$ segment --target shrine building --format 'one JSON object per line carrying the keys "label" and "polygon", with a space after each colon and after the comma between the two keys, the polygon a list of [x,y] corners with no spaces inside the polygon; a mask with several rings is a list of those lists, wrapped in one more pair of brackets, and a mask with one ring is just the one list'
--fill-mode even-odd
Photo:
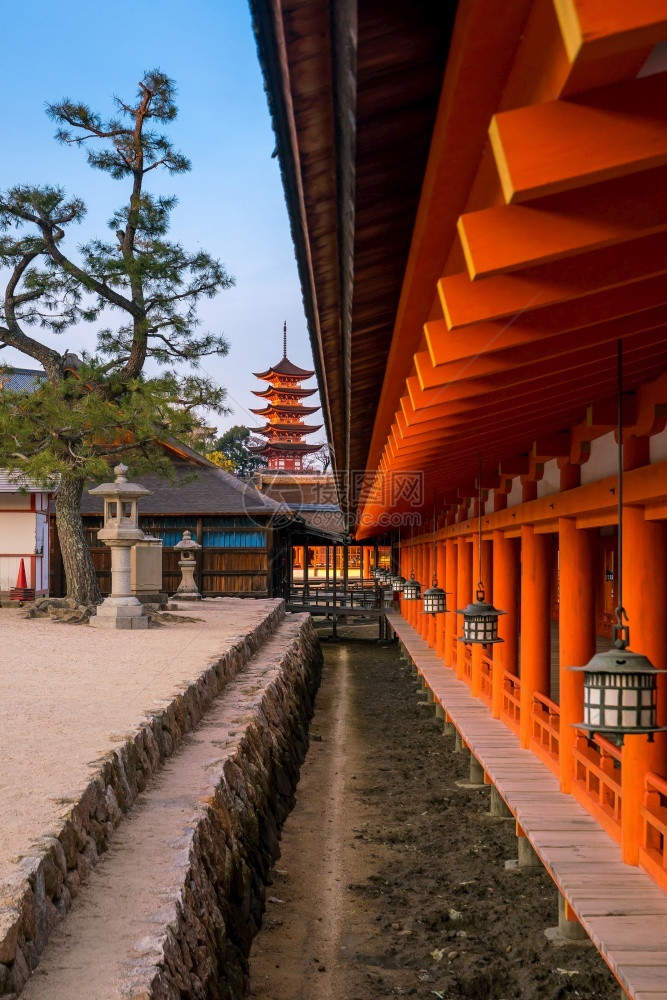
{"label": "shrine building", "polygon": [[[376,0],[251,0],[318,379],[322,411],[343,507],[355,541],[390,543],[400,609],[388,615],[407,661],[419,673],[444,721],[471,755],[471,778],[491,784],[500,804],[515,818],[520,858],[544,865],[559,891],[563,934],[590,936],[629,997],[667,997],[667,595],[667,7],[657,0],[538,0],[381,3]],[[405,528],[416,511],[421,520],[413,535]],[[274,381],[285,361],[261,377]]]}

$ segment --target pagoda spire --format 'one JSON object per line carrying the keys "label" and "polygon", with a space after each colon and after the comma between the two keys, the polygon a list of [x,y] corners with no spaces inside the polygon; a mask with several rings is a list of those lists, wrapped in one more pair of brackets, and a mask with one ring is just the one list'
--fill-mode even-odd
{"label": "pagoda spire", "polygon": [[283,329],[283,359],[287,359],[287,327],[285,319]]}

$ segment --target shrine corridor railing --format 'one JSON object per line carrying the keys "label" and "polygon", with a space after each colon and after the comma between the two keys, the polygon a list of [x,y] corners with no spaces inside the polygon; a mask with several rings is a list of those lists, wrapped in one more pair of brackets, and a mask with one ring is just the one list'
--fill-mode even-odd
{"label": "shrine corridor railing", "polygon": [[501,669],[502,683],[502,695],[501,718],[518,736],[520,733],[521,699],[521,687],[519,678],[515,675],[508,671]]}
{"label": "shrine corridor railing", "polygon": [[534,693],[531,715],[531,747],[544,763],[558,776],[559,770],[560,726],[560,706],[546,696],[539,693]]}
{"label": "shrine corridor railing", "polygon": [[621,783],[622,750],[600,736],[588,738],[582,734],[577,737],[573,753],[575,765],[575,771],[572,783],[572,793],[610,835],[620,844],[621,838],[621,814],[622,806]]}
{"label": "shrine corridor railing", "polygon": [[648,772],[645,777],[644,800],[640,810],[643,823],[643,842],[640,848],[640,863],[663,889],[667,890],[667,780],[652,772]]}
{"label": "shrine corridor railing", "polygon": [[492,706],[493,696],[493,659],[485,655],[482,655],[481,662],[480,687],[480,698],[490,707]]}

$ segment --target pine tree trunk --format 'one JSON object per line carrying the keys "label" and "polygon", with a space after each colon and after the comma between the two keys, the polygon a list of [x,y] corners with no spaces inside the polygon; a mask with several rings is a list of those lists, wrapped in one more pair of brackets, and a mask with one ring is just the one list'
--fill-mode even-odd
{"label": "pine tree trunk", "polygon": [[66,596],[83,605],[100,604],[101,596],[90,550],[85,538],[81,513],[81,502],[84,484],[84,479],[73,474],[63,474],[56,495],[56,521],[66,578],[67,590]]}

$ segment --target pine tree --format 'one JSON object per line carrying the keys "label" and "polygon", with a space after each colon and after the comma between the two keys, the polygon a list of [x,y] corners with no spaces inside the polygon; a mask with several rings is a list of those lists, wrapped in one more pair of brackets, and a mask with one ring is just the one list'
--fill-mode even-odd
{"label": "pine tree", "polygon": [[260,439],[253,437],[249,429],[245,426],[235,425],[222,434],[214,444],[214,450],[222,453],[229,462],[233,473],[241,478],[249,478],[259,469],[267,465],[266,460],[251,450],[250,445],[261,443]]}
{"label": "pine tree", "polygon": [[[166,237],[176,198],[153,195],[146,190],[147,176],[157,169],[178,175],[191,169],[188,160],[161,130],[177,118],[174,82],[157,69],[143,75],[134,103],[115,98],[115,113],[107,120],[87,106],[67,99],[47,107],[60,143],[85,148],[89,165],[127,186],[127,198],[108,223],[114,238],[96,238],[68,253],[71,226],[81,221],[87,211],[81,198],[68,197],[62,187],[17,185],[0,195],[0,263],[8,275],[0,308],[0,346],[10,346],[42,365],[46,377],[35,393],[0,391],[0,466],[40,483],[57,485],[56,518],[67,582],[67,595],[85,605],[99,601],[99,590],[82,523],[80,505],[85,482],[109,475],[109,467],[124,457],[135,471],[150,469],[168,472],[164,453],[156,444],[165,435],[187,433],[198,423],[198,407],[224,413],[226,392],[197,370],[203,357],[226,354],[228,346],[223,336],[199,330],[197,304],[234,284],[223,265],[203,250],[189,251]],[[79,356],[53,349],[41,333],[62,333],[75,327],[91,329],[91,347]]]}

